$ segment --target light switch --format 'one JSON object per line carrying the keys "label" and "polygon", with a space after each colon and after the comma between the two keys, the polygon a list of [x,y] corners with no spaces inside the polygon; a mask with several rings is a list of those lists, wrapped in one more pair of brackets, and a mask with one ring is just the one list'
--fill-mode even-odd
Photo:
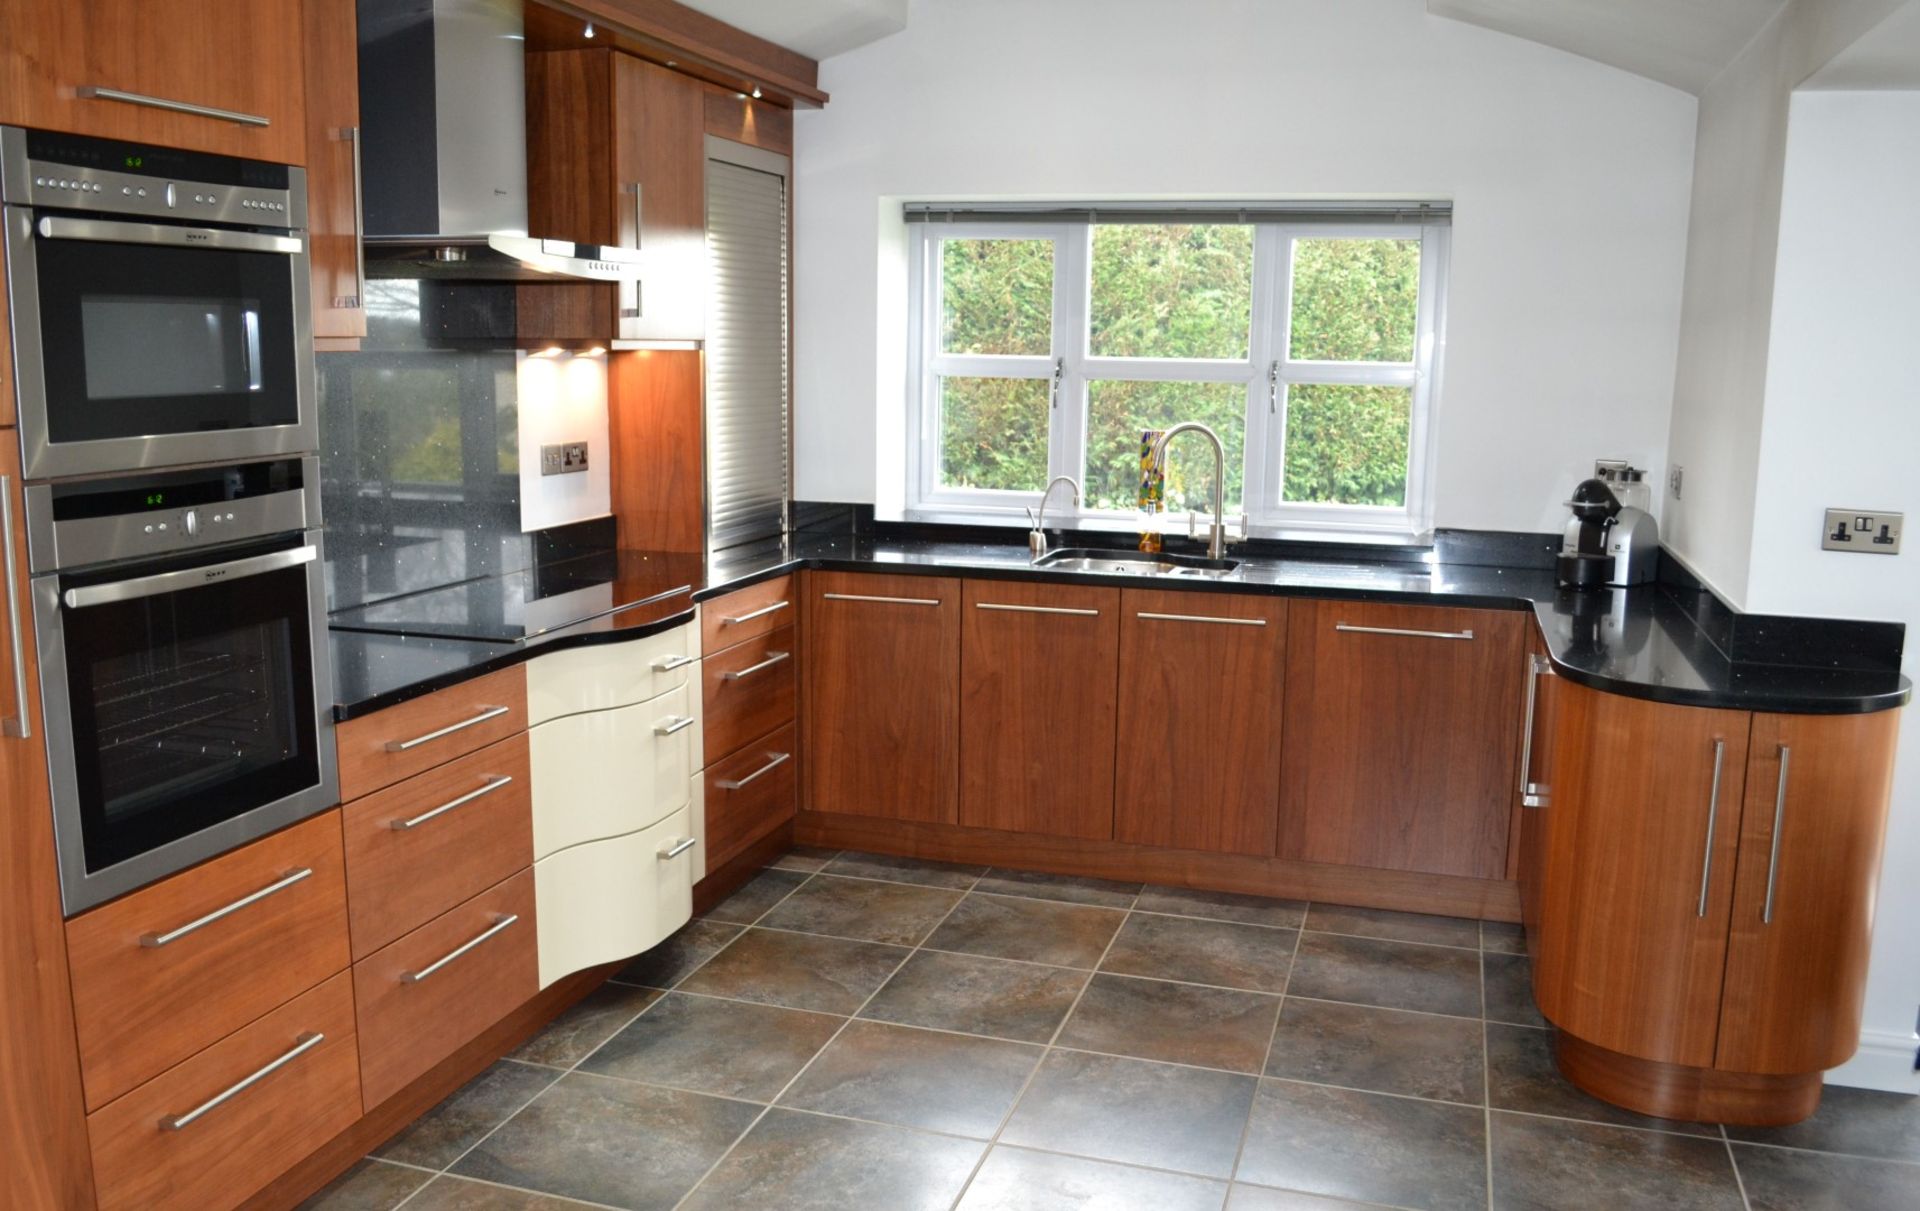
{"label": "light switch", "polygon": [[1823,550],[1890,555],[1899,553],[1903,513],[1852,509],[1826,509],[1821,544]]}

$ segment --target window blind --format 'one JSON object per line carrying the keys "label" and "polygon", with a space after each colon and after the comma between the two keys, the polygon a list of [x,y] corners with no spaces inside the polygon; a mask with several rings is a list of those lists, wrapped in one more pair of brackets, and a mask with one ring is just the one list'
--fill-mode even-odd
{"label": "window blind", "polygon": [[707,163],[707,233],[711,271],[707,333],[706,446],[709,550],[717,550],[780,534],[789,490],[788,342],[788,248],[786,182],[782,176],[715,159]]}
{"label": "window blind", "polygon": [[1451,202],[1439,201],[1252,203],[1168,203],[1119,202],[1108,205],[1084,203],[1042,203],[1030,202],[982,202],[947,204],[910,202],[903,205],[903,218],[907,223],[974,222],[1092,223],[1097,224],[1345,224],[1388,221],[1424,224],[1451,224]]}

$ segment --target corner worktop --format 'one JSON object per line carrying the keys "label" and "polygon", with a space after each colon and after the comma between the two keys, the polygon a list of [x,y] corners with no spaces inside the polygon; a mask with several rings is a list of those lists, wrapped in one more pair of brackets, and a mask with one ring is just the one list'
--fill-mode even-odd
{"label": "corner worktop", "polygon": [[[1842,647],[1820,667],[1728,657],[1711,609],[1688,610],[1669,589],[1655,585],[1581,593],[1556,587],[1551,570],[1391,556],[1332,560],[1235,554],[1241,565],[1225,576],[1173,578],[1033,568],[1023,545],[887,537],[802,534],[717,553],[690,575],[686,593],[641,607],[642,587],[610,613],[509,644],[431,635],[331,631],[337,720],[353,718],[559,648],[637,638],[690,621],[693,604],[792,571],[807,569],[1048,581],[1176,591],[1217,592],[1533,611],[1555,672],[1573,681],[1613,693],[1677,704],[1804,714],[1865,713],[1904,705],[1912,685],[1883,654],[1866,659]],[[686,557],[622,551],[622,561],[682,560]]]}

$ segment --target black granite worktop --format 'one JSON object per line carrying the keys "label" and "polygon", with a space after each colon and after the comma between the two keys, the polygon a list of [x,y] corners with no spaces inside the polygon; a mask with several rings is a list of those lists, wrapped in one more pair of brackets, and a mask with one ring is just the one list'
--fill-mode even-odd
{"label": "black granite worktop", "polygon": [[[353,718],[559,647],[639,638],[690,620],[692,603],[801,568],[1092,583],[1201,592],[1251,593],[1534,611],[1555,670],[1570,680],[1611,692],[1672,703],[1791,713],[1862,713],[1903,705],[1912,687],[1885,651],[1827,650],[1806,637],[1764,657],[1812,653],[1824,665],[1788,664],[1776,659],[1732,659],[1726,613],[1688,605],[1686,594],[1658,585],[1583,593],[1559,589],[1547,568],[1443,561],[1431,552],[1341,550],[1338,560],[1235,552],[1241,566],[1221,577],[1167,578],[1035,569],[1023,544],[843,534],[804,535],[718,553],[702,568],[683,557],[623,551],[605,602],[607,613],[513,642],[489,642],[436,634],[389,634],[335,630],[332,635],[337,719]],[[670,579],[692,591],[640,605]],[[475,600],[486,600],[486,584],[463,586]]]}

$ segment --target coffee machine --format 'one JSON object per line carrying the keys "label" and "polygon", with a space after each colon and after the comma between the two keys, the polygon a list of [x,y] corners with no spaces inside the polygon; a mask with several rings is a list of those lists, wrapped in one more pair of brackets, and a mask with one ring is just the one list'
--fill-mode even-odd
{"label": "coffee machine", "polygon": [[[1626,586],[1650,582],[1656,573],[1659,546],[1656,522],[1641,504],[1646,494],[1643,474],[1618,462],[1596,465],[1599,475],[1578,484],[1567,504],[1573,515],[1566,526],[1556,568],[1559,584],[1581,590],[1609,585]],[[1622,493],[1636,503],[1622,503]]]}

